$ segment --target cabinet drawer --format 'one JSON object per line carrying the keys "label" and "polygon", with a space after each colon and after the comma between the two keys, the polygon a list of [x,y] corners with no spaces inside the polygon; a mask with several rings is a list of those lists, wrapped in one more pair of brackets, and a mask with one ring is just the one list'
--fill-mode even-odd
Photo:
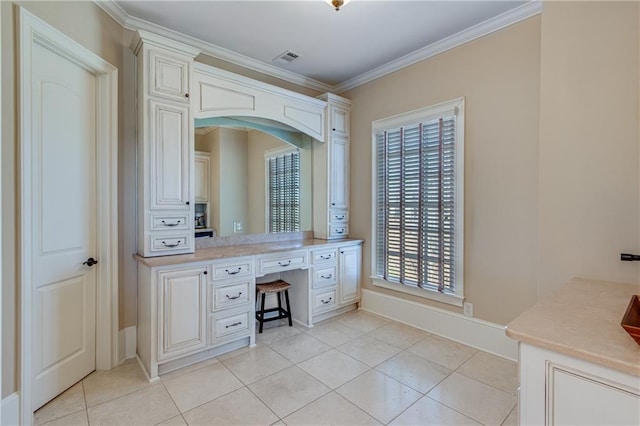
{"label": "cabinet drawer", "polygon": [[331,263],[336,262],[337,258],[337,248],[325,250],[319,251],[312,251],[311,260],[314,265]]}
{"label": "cabinet drawer", "polygon": [[250,320],[255,320],[250,317],[250,307],[243,310],[234,310],[212,315],[210,320],[211,322],[210,334],[211,344],[216,344],[250,334]]}
{"label": "cabinet drawer", "polygon": [[329,236],[334,238],[345,237],[347,236],[349,232],[348,229],[348,225],[342,224],[331,224],[330,227],[330,234]]}
{"label": "cabinet drawer", "polygon": [[191,240],[192,236],[191,232],[183,232],[181,233],[175,233],[159,235],[155,234],[150,236],[151,240],[151,251],[156,253],[161,252],[167,252],[184,249],[191,247]]}
{"label": "cabinet drawer", "polygon": [[151,230],[175,230],[190,229],[190,223],[189,219],[190,215],[180,213],[182,214],[163,214],[159,215],[151,214]]}
{"label": "cabinet drawer", "polygon": [[330,215],[330,222],[334,223],[336,227],[337,226],[343,226],[340,224],[344,223],[348,223],[349,219],[348,212],[344,211],[338,211],[340,212],[332,211]]}
{"label": "cabinet drawer", "polygon": [[212,279],[216,280],[232,278],[238,278],[246,276],[251,276],[253,273],[253,258],[245,258],[243,259],[237,259],[231,262],[227,262],[217,263],[213,265],[213,270]]}
{"label": "cabinet drawer", "polygon": [[212,294],[213,300],[211,305],[214,311],[247,303],[251,301],[251,295],[250,291],[251,287],[252,279],[239,282],[233,284],[222,286],[212,286]]}
{"label": "cabinet drawer", "polygon": [[313,313],[317,313],[326,311],[336,307],[337,306],[336,295],[336,290],[334,287],[333,289],[319,292],[314,292],[313,301]]}
{"label": "cabinet drawer", "polygon": [[260,276],[270,273],[299,269],[306,269],[308,266],[307,258],[308,254],[308,250],[298,250],[298,251],[279,253],[278,254],[261,256],[257,257],[257,275]]}
{"label": "cabinet drawer", "polygon": [[313,274],[313,288],[319,288],[334,285],[337,283],[337,268],[334,264],[334,266],[318,269],[315,270]]}

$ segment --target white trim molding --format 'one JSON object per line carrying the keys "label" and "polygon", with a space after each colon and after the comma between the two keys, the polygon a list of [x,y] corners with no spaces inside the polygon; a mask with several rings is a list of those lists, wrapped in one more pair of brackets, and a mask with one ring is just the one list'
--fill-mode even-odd
{"label": "white trim molding", "polygon": [[14,393],[2,399],[0,406],[0,411],[1,415],[0,420],[0,425],[5,426],[16,426],[20,424],[19,419],[20,398],[18,393]]}
{"label": "white trim molding", "polygon": [[32,276],[32,230],[24,215],[31,211],[31,136],[32,107],[31,100],[31,62],[33,45],[39,44],[78,64],[96,76],[96,137],[97,213],[98,228],[96,235],[97,256],[101,262],[96,277],[96,369],[109,370],[118,363],[118,247],[117,162],[118,70],[99,56],[63,34],[25,9],[19,6],[17,24],[19,64],[19,113],[20,121],[19,162],[20,226],[19,232],[20,256],[20,366],[19,376],[20,386],[20,424],[30,425],[33,421],[32,396],[33,376],[32,349],[33,340],[32,319],[33,307],[31,282]]}
{"label": "white trim molding", "polygon": [[333,86],[246,56],[207,42],[127,14],[114,0],[93,0],[97,5],[123,27],[133,30],[147,30],[190,45],[199,48],[203,54],[258,72],[274,77],[314,90],[324,92],[341,93],[451,49],[504,28],[541,13],[542,9],[542,0],[531,0],[525,4],[433,43],[365,73]]}
{"label": "white trim molding", "polygon": [[121,363],[128,359],[135,357],[137,352],[137,330],[136,326],[131,326],[126,328],[119,331],[119,352],[118,363]]}
{"label": "white trim molding", "polygon": [[378,315],[412,326],[431,333],[513,361],[517,361],[518,355],[518,343],[505,335],[505,326],[475,318],[469,317],[453,312],[403,299],[367,289],[362,289],[361,296],[360,309]]}

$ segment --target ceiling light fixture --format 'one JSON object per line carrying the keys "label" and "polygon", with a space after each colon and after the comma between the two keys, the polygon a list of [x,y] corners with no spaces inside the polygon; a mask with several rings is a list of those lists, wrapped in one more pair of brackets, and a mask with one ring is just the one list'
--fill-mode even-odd
{"label": "ceiling light fixture", "polygon": [[335,11],[339,11],[341,7],[345,6],[351,0],[326,0],[326,2],[330,4],[333,8],[334,6]]}

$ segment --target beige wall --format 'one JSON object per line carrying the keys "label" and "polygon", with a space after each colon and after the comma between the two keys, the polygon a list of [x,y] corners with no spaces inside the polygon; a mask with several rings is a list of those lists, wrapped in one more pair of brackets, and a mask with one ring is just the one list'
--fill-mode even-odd
{"label": "beige wall", "polygon": [[[3,300],[2,313],[3,317],[2,396],[6,396],[17,389],[16,364],[19,357],[17,339],[17,288],[15,251],[17,247],[15,219],[16,194],[15,189],[15,152],[17,145],[15,130],[15,101],[13,97],[15,86],[12,72],[16,64],[13,50],[15,25],[14,20],[15,5],[20,5],[109,62],[121,70],[123,63],[123,52],[129,48],[123,44],[123,29],[91,2],[16,2],[2,1],[2,64],[3,75],[2,88],[3,115],[2,130],[2,212],[2,282]],[[122,148],[124,129],[123,124],[123,115],[125,111],[121,104],[119,111],[119,149]],[[118,94],[122,98],[122,78],[121,75]],[[124,228],[120,227],[119,233],[122,238]],[[121,297],[123,292],[121,280]],[[122,164],[118,163],[121,171]],[[121,260],[124,254],[120,253]]]}
{"label": "beige wall", "polygon": [[540,132],[539,157],[539,238],[538,295],[543,298],[572,276],[640,283],[640,265],[636,262],[619,262],[620,252],[640,252],[638,107],[638,59],[638,2],[552,2],[544,4],[542,18]]}
{"label": "beige wall", "polygon": [[350,236],[365,239],[363,259],[363,287],[459,312],[461,309],[392,291],[373,287],[367,277],[371,275],[371,121],[463,96],[466,100],[465,147],[465,279],[464,286],[466,299],[473,303],[476,317],[502,324],[507,323],[535,301],[536,294],[537,190],[537,149],[538,137],[540,50],[540,17],[537,16],[341,94],[352,100],[351,119],[351,165]]}

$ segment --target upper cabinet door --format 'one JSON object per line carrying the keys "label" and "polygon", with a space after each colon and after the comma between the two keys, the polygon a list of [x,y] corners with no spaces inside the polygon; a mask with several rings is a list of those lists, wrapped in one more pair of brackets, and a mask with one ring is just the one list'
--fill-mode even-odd
{"label": "upper cabinet door", "polygon": [[165,52],[160,53],[154,50],[150,50],[150,74],[151,78],[149,84],[150,95],[157,96],[188,104],[189,102],[189,79],[190,61],[179,56],[174,56],[170,55]]}
{"label": "upper cabinet door", "polygon": [[194,163],[194,171],[195,201],[199,203],[205,203],[209,202],[209,181],[210,159],[209,154],[197,152],[196,151]]}
{"label": "upper cabinet door", "polygon": [[151,196],[150,201],[150,208],[154,210],[190,210],[190,176],[192,152],[192,147],[190,135],[190,119],[189,107],[149,100],[150,123],[149,156],[151,174],[150,179]]}
{"label": "upper cabinet door", "polygon": [[348,189],[349,187],[348,177],[349,173],[349,145],[346,138],[333,136],[330,141],[331,158],[329,182],[330,182],[330,210],[338,209],[343,210],[348,209],[349,199]]}
{"label": "upper cabinet door", "polygon": [[345,137],[349,137],[349,109],[336,105],[330,105],[329,110],[331,130],[332,134],[341,136]]}

